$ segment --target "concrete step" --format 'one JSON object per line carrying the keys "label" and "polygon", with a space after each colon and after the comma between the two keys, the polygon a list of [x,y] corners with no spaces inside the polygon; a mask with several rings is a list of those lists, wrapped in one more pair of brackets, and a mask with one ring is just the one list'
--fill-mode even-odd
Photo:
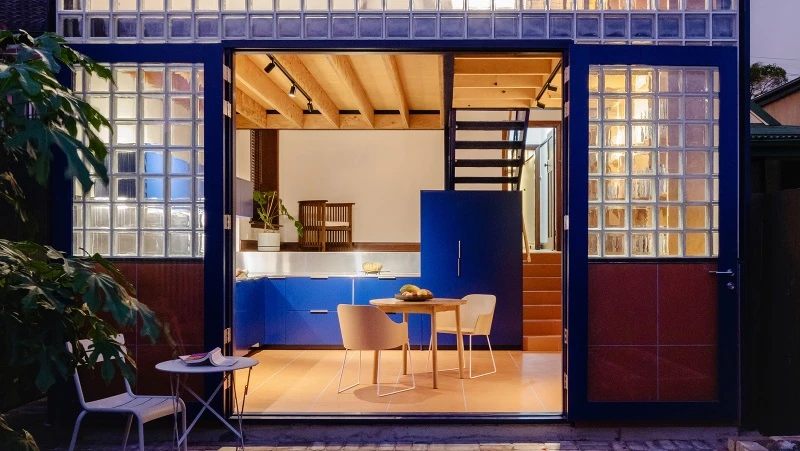
{"label": "concrete step", "polygon": [[560,320],[562,317],[562,309],[560,305],[529,305],[527,306],[523,306],[523,320]]}
{"label": "concrete step", "polygon": [[562,287],[562,282],[561,277],[523,277],[523,291],[561,291]]}
{"label": "concrete step", "polygon": [[527,262],[525,254],[523,254],[523,262],[525,265],[536,264],[560,264],[562,260],[562,256],[561,252],[537,251],[531,253],[531,263]]}
{"label": "concrete step", "polygon": [[550,352],[561,352],[563,341],[561,335],[550,335],[546,336],[529,336],[523,337],[523,351]]}
{"label": "concrete step", "polygon": [[549,305],[562,306],[562,294],[560,290],[556,291],[523,291],[523,306],[534,305]]}
{"label": "concrete step", "polygon": [[523,266],[523,277],[561,277],[562,273],[561,264],[527,264]]}
{"label": "concrete step", "polygon": [[562,323],[560,319],[556,320],[523,320],[523,336],[535,336],[558,335],[562,334]]}

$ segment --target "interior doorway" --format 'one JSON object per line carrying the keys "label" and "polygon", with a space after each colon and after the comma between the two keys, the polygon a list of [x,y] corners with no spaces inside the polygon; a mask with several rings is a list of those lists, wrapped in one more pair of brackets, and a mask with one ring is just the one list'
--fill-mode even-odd
{"label": "interior doorway", "polygon": [[[234,76],[236,139],[236,264],[242,275],[234,286],[234,348],[261,361],[253,373],[245,414],[251,416],[291,415],[488,414],[562,415],[564,394],[561,346],[560,253],[557,264],[535,260],[523,270],[522,317],[506,318],[496,312],[493,331],[510,322],[523,322],[523,336],[514,343],[503,343],[490,349],[483,337],[475,336],[469,356],[474,374],[491,373],[482,377],[458,379],[456,342],[440,339],[440,388],[432,389],[429,318],[409,318],[408,327],[416,389],[380,398],[372,379],[372,354],[348,353],[342,374],[343,354],[336,304],[368,305],[370,300],[392,296],[402,285],[420,283],[420,191],[445,189],[445,165],[453,163],[453,177],[461,179],[458,191],[524,190],[527,166],[550,158],[551,179],[541,186],[542,169],[532,165],[533,197],[523,196],[523,212],[534,212],[533,230],[522,229],[532,240],[534,252],[560,250],[558,195],[559,187],[558,161],[563,86],[560,53],[469,54],[337,53],[291,53],[246,51],[235,54]],[[251,201],[253,191],[276,190],[292,218],[280,218],[280,252],[258,252],[257,236],[263,228]],[[342,235],[325,234],[300,217],[302,204],[323,201],[320,211],[330,215],[329,204],[349,204],[349,215],[322,220]],[[407,375],[399,375],[401,351],[383,351],[384,382],[399,389],[412,383]],[[466,124],[465,149],[453,145],[452,161],[443,158],[450,112],[454,120]],[[505,129],[523,130],[529,134],[545,121],[553,122],[550,135],[520,142],[521,153],[510,152],[519,136],[506,134]],[[376,275],[363,275],[361,264],[380,257],[384,271]],[[302,238],[311,229],[326,244],[309,251]],[[346,386],[360,379],[362,385],[339,393],[340,374]],[[549,347],[528,339],[530,334],[544,335]],[[436,295],[459,297],[466,294],[455,291]],[[293,226],[296,219],[305,226],[305,233]],[[341,263],[359,265],[342,272]],[[535,212],[553,206],[546,216]]]}

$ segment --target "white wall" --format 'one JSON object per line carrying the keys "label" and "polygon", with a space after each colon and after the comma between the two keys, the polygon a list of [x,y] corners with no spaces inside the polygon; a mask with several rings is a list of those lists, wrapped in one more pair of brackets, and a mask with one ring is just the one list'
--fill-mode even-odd
{"label": "white wall", "polygon": [[235,137],[235,177],[241,179],[251,181],[250,158],[251,133],[250,130],[237,130]]}
{"label": "white wall", "polygon": [[[279,132],[279,190],[285,205],[294,216],[298,213],[298,200],[325,199],[331,202],[354,202],[354,242],[420,242],[420,190],[442,190],[444,183],[443,134],[441,130],[409,131],[391,130],[369,131],[333,130],[284,130]],[[282,219],[282,240],[286,242],[297,241],[296,229]]]}

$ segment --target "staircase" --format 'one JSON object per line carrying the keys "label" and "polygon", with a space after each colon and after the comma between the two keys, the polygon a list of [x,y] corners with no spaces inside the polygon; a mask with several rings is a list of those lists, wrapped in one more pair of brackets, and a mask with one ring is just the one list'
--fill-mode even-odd
{"label": "staircase", "polygon": [[523,260],[523,351],[561,352],[563,343],[562,334],[563,330],[562,321],[562,257],[561,252],[532,252],[530,262]]}
{"label": "staircase", "polygon": [[459,186],[469,189],[468,184],[495,185],[510,185],[511,190],[518,190],[521,174],[521,169],[524,162],[525,141],[529,116],[529,109],[517,108],[503,109],[454,109],[450,110],[448,156],[447,160],[450,184],[449,189],[455,189]]}

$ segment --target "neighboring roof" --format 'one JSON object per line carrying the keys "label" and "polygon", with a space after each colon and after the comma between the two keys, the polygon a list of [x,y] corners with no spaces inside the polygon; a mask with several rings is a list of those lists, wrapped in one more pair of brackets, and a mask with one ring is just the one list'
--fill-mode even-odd
{"label": "neighboring roof", "polygon": [[759,106],[764,106],[781,99],[800,90],[800,77],[797,78],[782,85],[758,96],[753,99]]}
{"label": "neighboring roof", "polygon": [[796,140],[800,141],[800,126],[768,125],[754,124],[750,124],[750,133],[752,141],[772,141],[776,140],[787,141],[792,141]]}
{"label": "neighboring roof", "polygon": [[782,124],[762,108],[754,100],[750,100],[750,107],[751,113],[753,113],[767,125],[774,126],[778,126]]}

